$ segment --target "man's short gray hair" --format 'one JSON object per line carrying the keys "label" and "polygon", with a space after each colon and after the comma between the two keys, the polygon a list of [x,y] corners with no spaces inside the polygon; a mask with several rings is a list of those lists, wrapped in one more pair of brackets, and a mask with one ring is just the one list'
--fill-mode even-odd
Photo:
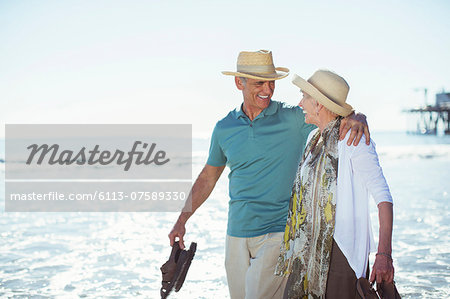
{"label": "man's short gray hair", "polygon": [[245,86],[247,82],[247,78],[245,77],[239,77],[243,85]]}

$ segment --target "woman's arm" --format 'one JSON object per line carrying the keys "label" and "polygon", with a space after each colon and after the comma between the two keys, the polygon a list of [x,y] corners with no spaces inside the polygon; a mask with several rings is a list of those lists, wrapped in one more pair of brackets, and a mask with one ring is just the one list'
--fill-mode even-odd
{"label": "woman's arm", "polygon": [[370,278],[371,283],[375,280],[378,283],[385,281],[389,283],[393,281],[394,273],[393,263],[391,255],[392,249],[391,245],[392,239],[393,211],[393,207],[392,203],[388,202],[382,202],[378,204],[380,229],[379,227],[379,239],[378,250],[375,261]]}
{"label": "woman's arm", "polygon": [[387,183],[383,174],[373,142],[371,142],[369,146],[359,145],[355,147],[351,157],[352,166],[356,177],[362,181],[374,199],[378,206],[379,214],[379,239],[378,250],[370,278],[370,282],[375,280],[379,283],[383,281],[391,282],[393,280],[394,272],[391,255],[392,247],[393,206],[392,199]]}

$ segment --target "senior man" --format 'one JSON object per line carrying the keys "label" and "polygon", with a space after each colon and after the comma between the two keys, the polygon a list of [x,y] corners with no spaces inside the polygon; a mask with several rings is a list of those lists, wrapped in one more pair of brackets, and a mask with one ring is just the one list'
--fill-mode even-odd
{"label": "senior man", "polygon": [[[193,208],[183,210],[169,235],[171,246],[178,237],[182,248],[184,248],[185,223],[195,211],[209,196],[226,165],[230,168],[229,183],[229,209],[226,242],[225,264],[230,295],[232,299],[251,298],[282,298],[285,285],[285,278],[275,276],[274,272],[285,227],[292,185],[299,160],[303,152],[308,135],[316,126],[306,124],[304,114],[298,106],[292,106],[272,100],[276,81],[289,75],[288,68],[274,67],[271,51],[262,50],[254,52],[241,52],[238,57],[236,72],[221,72],[235,77],[235,85],[243,93],[243,103],[216,124],[212,136],[208,160],[193,186],[186,206]],[[342,138],[352,128],[349,144],[353,141],[358,144],[363,132],[369,137],[365,116],[353,114],[344,120],[340,131]]]}

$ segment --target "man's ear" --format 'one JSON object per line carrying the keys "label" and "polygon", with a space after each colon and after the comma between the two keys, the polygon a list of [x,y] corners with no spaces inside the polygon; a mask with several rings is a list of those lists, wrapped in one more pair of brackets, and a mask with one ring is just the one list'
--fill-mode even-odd
{"label": "man's ear", "polygon": [[235,82],[236,86],[239,90],[243,90],[244,89],[244,85],[240,77],[235,77]]}

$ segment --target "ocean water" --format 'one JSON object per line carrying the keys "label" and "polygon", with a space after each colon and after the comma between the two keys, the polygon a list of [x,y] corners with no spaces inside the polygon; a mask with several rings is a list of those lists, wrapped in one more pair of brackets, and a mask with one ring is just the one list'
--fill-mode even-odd
{"label": "ocean water", "polygon": [[[4,163],[0,161],[1,183],[0,188],[0,297],[5,298],[160,298],[161,274],[159,268],[167,259],[170,253],[167,236],[178,215],[177,213],[22,213],[4,212]],[[393,243],[393,251],[396,284],[403,298],[449,298],[450,292],[450,136],[418,136],[401,133],[373,133],[382,166],[393,196],[395,213]],[[172,293],[171,298],[229,298],[224,267],[224,244],[226,229],[228,190],[227,170],[225,171],[210,197],[189,221],[187,226],[186,243],[197,241],[198,249],[184,285],[179,293]],[[198,174],[206,160],[208,140],[196,139],[193,143],[193,177]],[[371,218],[377,233],[377,208],[372,204]],[[3,140],[0,149],[0,159],[4,160]]]}

